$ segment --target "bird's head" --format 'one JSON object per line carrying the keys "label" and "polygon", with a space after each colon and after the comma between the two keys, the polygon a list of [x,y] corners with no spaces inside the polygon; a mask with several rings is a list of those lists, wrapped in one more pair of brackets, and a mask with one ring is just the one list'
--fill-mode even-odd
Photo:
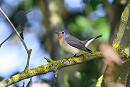
{"label": "bird's head", "polygon": [[58,33],[58,38],[61,39],[69,36],[70,35],[68,31],[69,30],[63,29],[59,32],[56,32],[57,35]]}

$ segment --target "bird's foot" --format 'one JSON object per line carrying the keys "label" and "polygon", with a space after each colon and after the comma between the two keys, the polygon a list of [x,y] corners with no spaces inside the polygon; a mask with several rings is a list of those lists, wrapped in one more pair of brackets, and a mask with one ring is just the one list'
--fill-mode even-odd
{"label": "bird's foot", "polygon": [[75,58],[76,56],[76,54],[72,54],[68,57],[64,59],[68,59],[67,60],[70,58],[74,55]]}

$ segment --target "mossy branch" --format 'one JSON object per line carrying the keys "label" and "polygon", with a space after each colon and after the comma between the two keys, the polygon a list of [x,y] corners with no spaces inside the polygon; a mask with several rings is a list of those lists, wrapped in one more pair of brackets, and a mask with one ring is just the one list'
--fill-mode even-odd
{"label": "mossy branch", "polygon": [[35,76],[45,74],[49,72],[54,72],[56,77],[58,72],[57,71],[62,68],[74,65],[84,63],[82,62],[90,61],[98,59],[102,59],[102,57],[101,52],[93,52],[93,54],[88,53],[83,55],[77,56],[79,57],[74,57],[66,59],[65,59],[54,61],[48,58],[45,58],[49,63],[45,65],[42,65],[36,68],[28,70],[26,72],[24,71],[19,74],[17,74],[13,76],[12,77],[5,80],[1,82],[0,83],[0,87],[5,87],[20,81],[24,79],[25,79]]}
{"label": "mossy branch", "polygon": [[[123,57],[123,56],[121,57],[122,61],[123,61],[122,66],[117,69],[116,70],[114,76],[114,80],[115,82],[119,82],[125,85],[126,86],[128,86],[130,79],[130,0],[128,4],[126,7],[123,12],[121,16],[121,17],[120,21],[121,20],[118,31],[116,37],[113,42],[113,45],[116,49],[120,55],[125,54],[127,55]],[[121,50],[123,49],[124,51]]]}

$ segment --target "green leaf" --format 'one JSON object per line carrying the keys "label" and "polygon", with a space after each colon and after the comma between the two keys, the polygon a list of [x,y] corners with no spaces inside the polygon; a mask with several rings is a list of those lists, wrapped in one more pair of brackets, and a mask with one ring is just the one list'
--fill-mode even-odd
{"label": "green leaf", "polygon": [[25,0],[24,5],[24,7],[26,10],[32,7],[33,5],[33,0]]}
{"label": "green leaf", "polygon": [[0,77],[0,81],[4,80],[3,79],[3,77]]}
{"label": "green leaf", "polygon": [[75,83],[73,81],[69,80],[68,79],[69,87],[75,87]]}
{"label": "green leaf", "polygon": [[80,72],[76,72],[74,76],[75,76],[77,79],[82,80],[82,76]]}
{"label": "green leaf", "polygon": [[30,80],[27,85],[26,87],[31,87],[32,83],[32,78],[30,78]]}
{"label": "green leaf", "polygon": [[25,82],[23,82],[23,86],[22,87],[26,86],[25,85]]}
{"label": "green leaf", "polygon": [[93,10],[96,10],[98,4],[99,5],[100,4],[100,0],[90,0],[90,4],[91,4]]}
{"label": "green leaf", "polygon": [[90,79],[90,80],[86,82],[86,87],[88,87],[92,85],[92,84],[96,82],[96,79]]}
{"label": "green leaf", "polygon": [[51,85],[51,87],[54,87],[56,82],[56,79]]}
{"label": "green leaf", "polygon": [[102,86],[103,76],[104,75],[100,76],[100,77],[97,82],[96,82],[89,87],[102,87],[101,84]]}

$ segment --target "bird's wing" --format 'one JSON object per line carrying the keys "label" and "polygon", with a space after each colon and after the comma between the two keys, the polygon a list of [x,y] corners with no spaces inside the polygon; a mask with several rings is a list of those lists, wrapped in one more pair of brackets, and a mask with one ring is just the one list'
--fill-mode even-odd
{"label": "bird's wing", "polygon": [[72,36],[70,37],[66,37],[65,39],[67,43],[71,46],[79,49],[87,52],[92,53],[92,51],[84,46],[84,44],[78,39]]}

